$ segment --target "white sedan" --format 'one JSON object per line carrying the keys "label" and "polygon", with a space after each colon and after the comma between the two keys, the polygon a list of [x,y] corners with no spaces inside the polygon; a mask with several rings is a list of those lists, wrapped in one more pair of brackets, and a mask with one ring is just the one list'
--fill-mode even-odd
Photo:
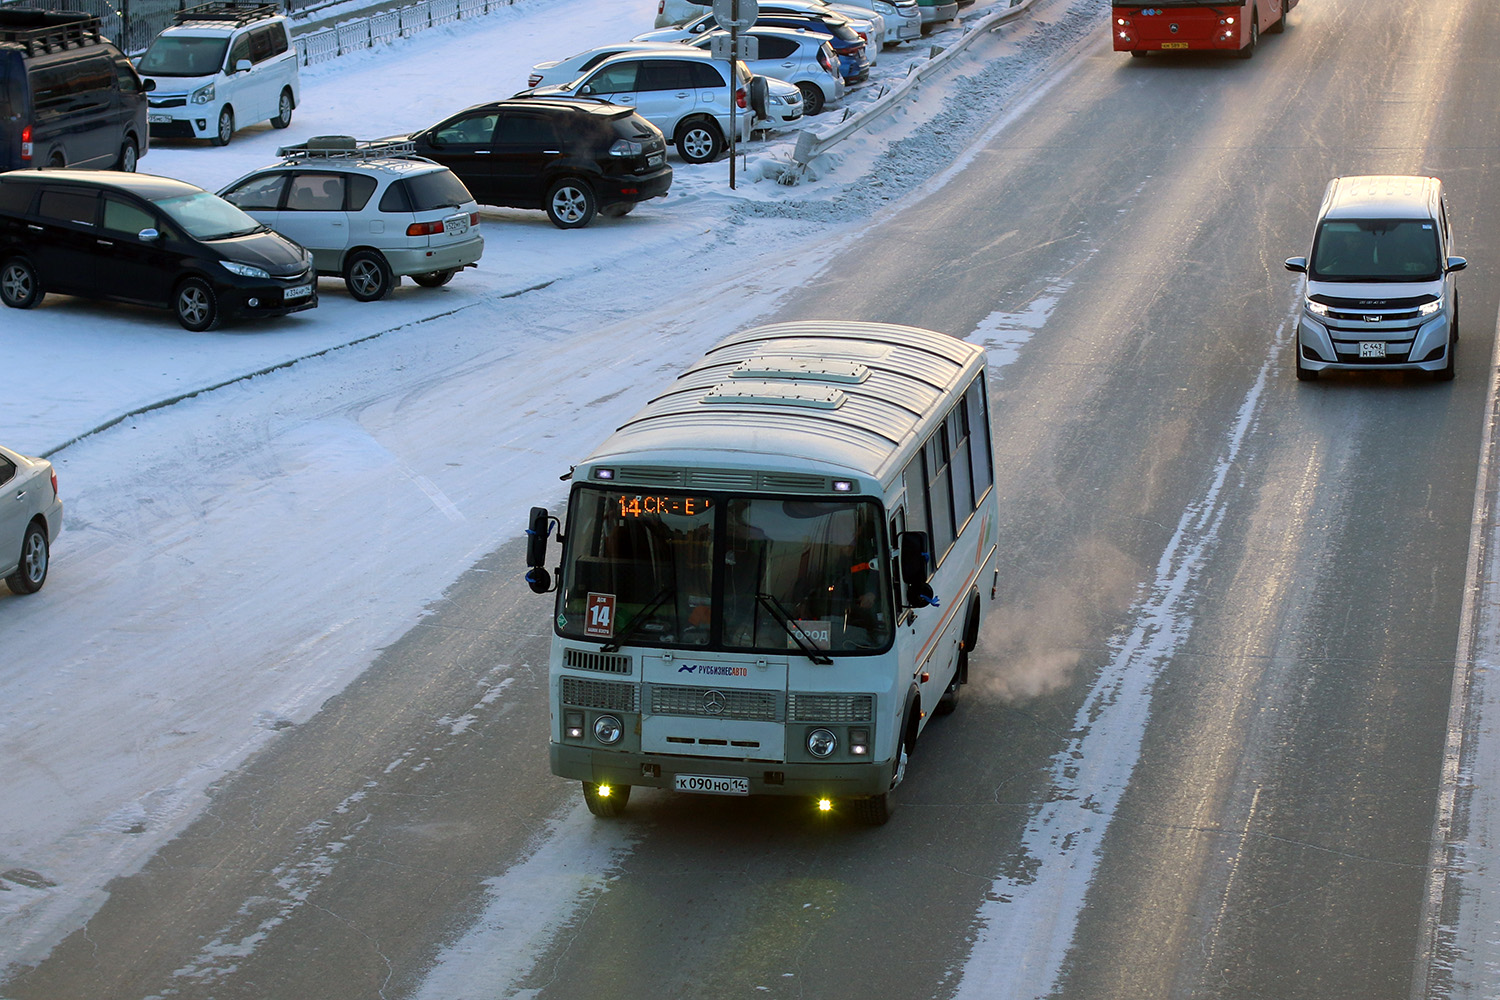
{"label": "white sedan", "polygon": [[62,528],[63,506],[58,494],[56,474],[50,462],[0,447],[0,575],[15,594],[29,594],[40,590],[47,577],[51,544]]}

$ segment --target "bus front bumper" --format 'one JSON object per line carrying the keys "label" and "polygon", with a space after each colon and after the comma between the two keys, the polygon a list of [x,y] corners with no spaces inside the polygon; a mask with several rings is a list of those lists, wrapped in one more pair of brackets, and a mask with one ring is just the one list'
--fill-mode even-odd
{"label": "bus front bumper", "polygon": [[600,784],[676,789],[678,775],[718,778],[747,778],[748,794],[839,798],[877,795],[889,790],[893,767],[891,761],[860,763],[823,763],[740,761],[672,755],[593,750],[592,748],[550,743],[550,768],[555,775]]}

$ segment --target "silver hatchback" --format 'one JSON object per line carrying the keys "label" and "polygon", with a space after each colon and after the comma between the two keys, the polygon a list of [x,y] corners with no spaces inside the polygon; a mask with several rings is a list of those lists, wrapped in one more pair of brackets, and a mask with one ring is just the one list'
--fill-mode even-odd
{"label": "silver hatchback", "polygon": [[416,155],[411,141],[357,142],[348,136],[324,136],[281,150],[282,162],[257,170],[231,183],[219,195],[276,232],[311,251],[318,275],[343,276],[350,295],[361,302],[384,298],[407,275],[424,288],[445,285],[458,271],[475,265],[484,251],[477,205],[464,183],[447,167]]}

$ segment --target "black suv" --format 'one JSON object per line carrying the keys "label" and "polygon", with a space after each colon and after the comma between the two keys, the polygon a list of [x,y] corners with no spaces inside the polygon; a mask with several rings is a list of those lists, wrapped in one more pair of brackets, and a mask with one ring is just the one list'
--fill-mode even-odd
{"label": "black suv", "polygon": [[34,306],[49,292],[170,308],[182,326],[191,331],[208,330],[230,316],[277,316],[317,305],[316,280],[309,251],[271,231],[220,197],[185,182],[151,175],[79,170],[37,170],[0,173],[0,302],[19,310]]}
{"label": "black suv", "polygon": [[118,49],[100,35],[100,19],[76,12],[9,9],[0,9],[0,171],[42,166],[115,167],[131,172],[148,149],[147,100],[140,77]]}
{"label": "black suv", "polygon": [[545,210],[554,224],[563,229],[586,226],[597,213],[616,217],[626,215],[641,201],[667,195],[673,171],[666,163],[666,143],[661,131],[630,108],[601,101],[548,98],[514,98],[473,106],[421,132],[397,138],[414,142],[416,153],[449,167],[481,204]]}

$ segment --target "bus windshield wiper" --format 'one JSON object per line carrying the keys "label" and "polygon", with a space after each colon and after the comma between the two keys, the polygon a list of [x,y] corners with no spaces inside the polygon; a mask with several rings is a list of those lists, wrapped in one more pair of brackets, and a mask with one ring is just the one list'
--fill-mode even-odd
{"label": "bus windshield wiper", "polygon": [[829,656],[818,651],[815,641],[792,619],[790,615],[773,595],[757,591],[756,599],[765,607],[796,645],[813,663],[821,665],[830,665],[834,662]]}
{"label": "bus windshield wiper", "polygon": [[634,637],[642,627],[666,601],[675,596],[675,588],[670,583],[661,589],[648,605],[647,605],[632,618],[629,626],[619,635],[600,647],[600,652],[614,652]]}

